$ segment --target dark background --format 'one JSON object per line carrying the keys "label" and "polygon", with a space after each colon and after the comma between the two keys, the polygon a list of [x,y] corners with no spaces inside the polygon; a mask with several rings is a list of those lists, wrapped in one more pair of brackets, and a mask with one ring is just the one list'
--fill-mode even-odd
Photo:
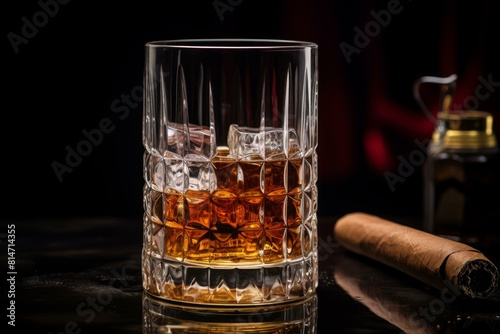
{"label": "dark background", "polygon": [[[126,116],[114,113],[112,106],[124,106],[126,97],[141,88],[145,43],[154,40],[186,38],[262,38],[308,40],[319,44],[319,214],[338,215],[357,210],[379,214],[420,216],[422,195],[421,166],[417,167],[391,190],[384,175],[388,172],[397,173],[401,158],[407,159],[418,148],[414,141],[431,137],[433,125],[417,104],[412,94],[413,82],[423,75],[444,76],[458,74],[456,103],[470,102],[481,77],[500,83],[498,43],[500,15],[495,1],[399,1],[400,12],[391,16],[390,21],[347,61],[340,47],[341,41],[353,46],[357,28],[364,31],[367,23],[375,21],[372,11],[386,10],[390,1],[324,1],[246,0],[90,2],[73,0],[51,8],[52,16],[36,14],[43,10],[39,2],[32,0],[3,3],[2,15],[4,24],[2,123],[2,201],[0,218],[7,220],[76,217],[120,217],[136,219],[140,223],[142,215],[142,166],[143,148],[141,139],[142,103],[131,98]],[[110,120],[112,128],[73,168],[58,179],[53,167],[54,162],[65,164],[68,147],[74,149],[86,138],[82,131],[96,129],[104,118]],[[496,118],[495,131],[500,123],[500,84],[496,85],[488,98],[480,101],[478,108],[492,112]],[[13,34],[23,36],[23,26],[38,19],[37,31],[24,30],[31,35],[14,49],[11,41]],[[438,103],[437,86],[423,89],[430,109],[435,113]],[[229,5],[230,9],[218,15],[216,3]]]}

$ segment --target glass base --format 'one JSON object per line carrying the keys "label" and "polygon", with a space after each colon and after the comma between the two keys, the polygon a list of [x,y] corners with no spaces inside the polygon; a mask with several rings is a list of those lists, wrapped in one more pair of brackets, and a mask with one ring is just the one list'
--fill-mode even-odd
{"label": "glass base", "polygon": [[313,251],[309,257],[291,262],[268,265],[228,267],[220,266],[209,267],[196,264],[183,263],[178,261],[155,257],[143,250],[142,261],[143,287],[146,292],[152,295],[163,299],[187,303],[222,305],[242,305],[273,304],[287,302],[302,299],[311,295],[315,292],[317,285],[317,256]]}

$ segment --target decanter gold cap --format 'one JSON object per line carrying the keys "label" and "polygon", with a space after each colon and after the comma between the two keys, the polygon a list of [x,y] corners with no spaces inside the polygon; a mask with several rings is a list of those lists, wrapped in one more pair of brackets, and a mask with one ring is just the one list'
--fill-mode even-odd
{"label": "decanter gold cap", "polygon": [[461,149],[494,148],[497,146],[496,138],[493,132],[493,116],[488,112],[472,110],[472,111],[440,112],[437,115],[436,128],[433,134],[433,142],[445,148]]}

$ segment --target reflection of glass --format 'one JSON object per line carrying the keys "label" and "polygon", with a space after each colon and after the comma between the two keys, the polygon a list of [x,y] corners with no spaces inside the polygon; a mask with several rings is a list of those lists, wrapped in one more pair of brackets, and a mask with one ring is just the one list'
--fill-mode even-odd
{"label": "reflection of glass", "polygon": [[150,42],[146,46],[144,97],[143,141],[145,149],[144,164],[144,203],[143,279],[145,291],[161,298],[194,303],[255,305],[283,302],[301,299],[313,293],[317,285],[317,154],[317,45],[307,42],[264,40],[183,40]]}
{"label": "reflection of glass", "polygon": [[236,307],[222,307],[179,304],[161,300],[144,293],[143,298],[143,334],[168,333],[199,334],[203,333],[218,334],[237,333],[270,334],[274,333],[278,334],[315,334],[317,330],[317,298],[316,293],[304,300],[275,305]]}

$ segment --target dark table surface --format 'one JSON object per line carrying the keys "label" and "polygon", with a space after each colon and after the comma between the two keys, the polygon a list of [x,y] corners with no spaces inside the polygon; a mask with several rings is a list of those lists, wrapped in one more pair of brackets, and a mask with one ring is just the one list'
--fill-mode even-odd
{"label": "dark table surface", "polygon": [[[207,333],[238,332],[265,333],[272,332],[265,324],[282,318],[307,316],[308,326],[291,326],[274,329],[279,333],[362,333],[500,333],[500,300],[495,297],[488,300],[473,300],[451,292],[437,291],[406,275],[383,265],[350,253],[333,241],[332,228],[336,219],[323,217],[319,221],[319,284],[315,300],[308,305],[307,311],[294,309],[288,312],[264,313],[255,310],[243,317],[217,315],[217,321],[229,323],[222,332],[209,323],[215,318],[202,316],[178,305],[167,305],[150,298],[142,292],[141,276],[142,222],[123,219],[96,218],[41,220],[8,222],[8,230],[1,234],[2,254],[14,255],[15,267],[5,269],[7,278],[5,310],[8,322],[15,318],[15,326],[7,325],[8,333],[16,333],[27,329],[34,333]],[[15,254],[8,254],[7,246],[12,239],[16,241],[10,245]],[[191,329],[182,329],[179,325],[188,320]],[[7,257],[2,263],[8,263]]]}

